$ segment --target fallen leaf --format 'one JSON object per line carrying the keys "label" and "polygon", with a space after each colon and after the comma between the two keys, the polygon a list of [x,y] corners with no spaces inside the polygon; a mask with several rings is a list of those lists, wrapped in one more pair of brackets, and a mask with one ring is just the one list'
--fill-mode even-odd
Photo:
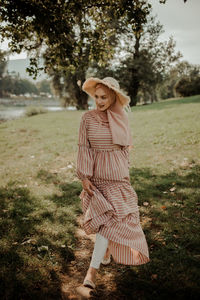
{"label": "fallen leaf", "polygon": [[163,209],[164,211],[167,207],[164,205],[160,207]]}

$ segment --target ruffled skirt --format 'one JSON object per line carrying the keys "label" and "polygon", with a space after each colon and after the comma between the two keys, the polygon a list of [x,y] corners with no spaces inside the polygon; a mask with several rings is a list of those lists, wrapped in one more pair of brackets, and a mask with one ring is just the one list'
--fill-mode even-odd
{"label": "ruffled skirt", "polygon": [[96,233],[98,232],[109,240],[109,245],[108,243],[109,250],[115,262],[126,265],[140,265],[149,262],[149,255],[148,248],[145,236],[140,224],[140,219],[138,205],[138,197],[129,180],[119,181],[103,180],[91,178],[91,181],[95,187],[94,194],[92,197],[83,189],[80,195],[81,203],[84,219],[82,226],[87,235]]}

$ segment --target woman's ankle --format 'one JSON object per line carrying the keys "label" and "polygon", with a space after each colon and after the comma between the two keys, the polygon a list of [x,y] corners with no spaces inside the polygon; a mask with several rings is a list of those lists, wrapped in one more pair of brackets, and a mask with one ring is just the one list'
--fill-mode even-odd
{"label": "woman's ankle", "polygon": [[98,270],[96,268],[90,267],[89,268],[86,275],[87,278],[93,281],[96,279],[96,274]]}

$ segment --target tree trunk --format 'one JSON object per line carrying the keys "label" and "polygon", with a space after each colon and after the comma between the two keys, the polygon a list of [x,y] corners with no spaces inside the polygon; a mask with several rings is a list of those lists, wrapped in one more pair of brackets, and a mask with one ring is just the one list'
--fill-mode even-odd
{"label": "tree trunk", "polygon": [[87,110],[88,108],[88,96],[85,92],[80,90],[80,89],[78,86],[79,90],[78,88],[77,91],[75,91],[77,102],[76,106],[77,110]]}
{"label": "tree trunk", "polygon": [[131,106],[136,106],[137,102],[137,96],[139,88],[139,81],[137,73],[137,69],[134,68],[133,71],[132,76],[131,85],[129,89],[129,93],[131,98],[130,105]]}
{"label": "tree trunk", "polygon": [[139,90],[140,84],[139,76],[138,71],[137,64],[137,60],[139,57],[139,56],[140,36],[141,38],[140,34],[139,36],[136,36],[136,40],[134,48],[133,61],[134,62],[136,62],[135,66],[133,65],[131,72],[131,84],[129,88],[129,92],[131,99],[130,106],[136,106],[137,102],[137,95]]}
{"label": "tree trunk", "polygon": [[[76,105],[77,110],[87,110],[88,108],[88,96],[82,89],[82,85],[85,80],[85,78],[80,80],[80,79],[77,79],[77,78],[75,75],[73,79],[74,92],[76,100],[77,100]],[[80,85],[78,85],[78,80],[79,80],[80,81]]]}

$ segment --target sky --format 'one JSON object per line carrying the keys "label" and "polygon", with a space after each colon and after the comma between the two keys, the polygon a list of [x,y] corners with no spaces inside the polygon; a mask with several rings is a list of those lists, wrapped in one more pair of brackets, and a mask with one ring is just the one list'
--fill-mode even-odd
{"label": "sky", "polygon": [[183,0],[169,0],[164,4],[160,4],[158,0],[149,0],[153,7],[153,14],[156,15],[157,13],[157,18],[164,27],[165,33],[160,37],[164,40],[168,40],[169,36],[173,36],[173,37],[176,42],[176,50],[179,50],[183,56],[182,60],[186,60],[190,63],[195,64],[200,64],[200,0],[188,0],[185,4]]}
{"label": "sky", "polygon": [[[167,0],[166,4],[160,4],[158,0],[148,0],[152,4],[153,10],[153,15],[157,15],[157,18],[164,27],[165,33],[160,36],[160,40],[168,40],[169,37],[172,36],[176,42],[176,50],[181,52],[183,56],[181,60],[186,60],[190,63],[195,64],[200,64],[200,19],[199,15],[200,9],[200,0],[188,0],[185,4],[183,0]],[[26,58],[26,53],[22,53],[18,55],[17,54],[10,56],[10,59]],[[7,47],[8,42],[4,42],[0,47],[5,50]]]}

